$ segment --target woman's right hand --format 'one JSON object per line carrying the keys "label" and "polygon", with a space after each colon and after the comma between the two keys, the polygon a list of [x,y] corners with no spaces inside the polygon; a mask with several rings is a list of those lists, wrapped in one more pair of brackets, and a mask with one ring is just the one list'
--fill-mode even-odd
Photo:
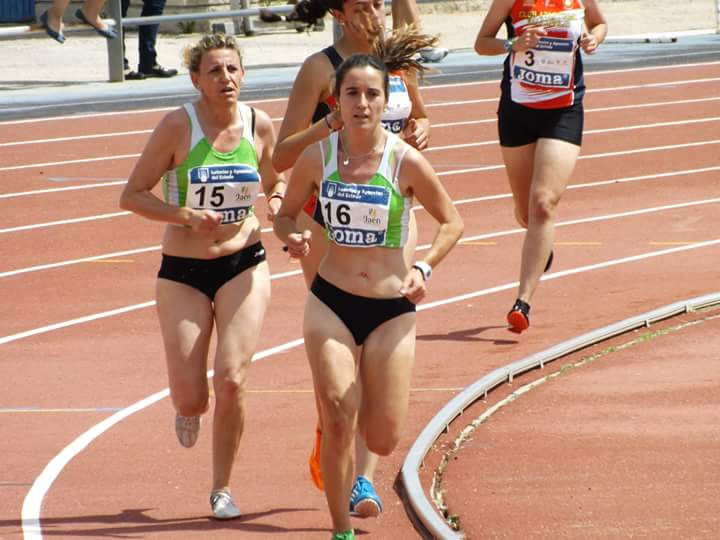
{"label": "woman's right hand", "polygon": [[305,230],[301,233],[292,233],[288,235],[286,244],[288,248],[288,253],[291,257],[299,259],[307,256],[310,252],[312,237],[312,232],[309,230]]}
{"label": "woman's right hand", "polygon": [[222,222],[222,214],[212,210],[199,210],[191,209],[190,220],[189,225],[194,232],[205,233],[209,233],[215,230]]}
{"label": "woman's right hand", "polygon": [[516,38],[512,45],[512,49],[517,52],[525,51],[536,47],[541,38],[547,35],[547,32],[542,25],[529,25],[524,28],[523,33]]}

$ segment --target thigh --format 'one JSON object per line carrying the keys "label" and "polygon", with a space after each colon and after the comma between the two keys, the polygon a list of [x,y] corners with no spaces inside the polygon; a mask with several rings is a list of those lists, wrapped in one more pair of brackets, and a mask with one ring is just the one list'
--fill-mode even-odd
{"label": "thigh", "polygon": [[527,219],[530,189],[533,178],[535,159],[536,143],[515,147],[501,147],[504,162],[509,183],[511,189],[516,210],[516,215],[521,225],[527,226]]}
{"label": "thigh", "polygon": [[403,422],[407,412],[412,372],[414,364],[416,336],[416,313],[406,313],[384,323],[372,332],[365,342],[359,364],[359,370],[363,393],[362,398],[361,423],[369,429],[376,427],[383,429],[398,429]]}
{"label": "thigh", "polygon": [[304,317],[303,330],[306,351],[312,374],[317,398],[323,411],[331,412],[337,403],[347,403],[348,407],[356,409],[359,402],[359,396],[356,382],[357,360],[360,348],[356,345],[350,332],[333,311],[313,294],[309,292]]}
{"label": "thigh", "polygon": [[191,385],[207,391],[207,382],[206,378],[208,349],[213,326],[213,310],[211,302],[205,294],[188,285],[160,278],[156,285],[156,304],[165,350],[169,381],[171,389],[180,384],[184,386]]}
{"label": "thigh", "polygon": [[264,261],[239,274],[222,286],[215,295],[214,313],[217,332],[217,348],[214,367],[216,377],[228,374],[244,373],[256,348],[265,314],[270,298],[270,280],[268,264]]}
{"label": "thigh", "polygon": [[557,201],[565,190],[573,171],[581,148],[573,143],[557,139],[542,138],[538,140],[534,163],[531,190],[531,197],[542,197]]}

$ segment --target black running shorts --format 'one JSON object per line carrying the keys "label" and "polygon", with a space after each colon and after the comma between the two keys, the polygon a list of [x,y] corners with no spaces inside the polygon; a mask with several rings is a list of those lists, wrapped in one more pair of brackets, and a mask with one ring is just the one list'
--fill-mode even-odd
{"label": "black running shorts", "polygon": [[580,146],[582,141],[583,123],[584,114],[582,101],[566,108],[556,109],[536,109],[524,106],[513,102],[509,99],[501,99],[498,111],[498,126],[500,145],[507,147],[518,147],[536,142],[539,138],[558,139]]}

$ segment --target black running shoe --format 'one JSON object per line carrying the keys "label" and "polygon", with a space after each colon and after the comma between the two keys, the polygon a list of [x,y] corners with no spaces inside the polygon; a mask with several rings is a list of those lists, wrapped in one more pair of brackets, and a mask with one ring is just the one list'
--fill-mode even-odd
{"label": "black running shoe", "polygon": [[509,329],[510,331],[518,334],[529,328],[529,314],[530,308],[529,304],[520,299],[516,299],[515,303],[507,315],[507,321],[509,324]]}

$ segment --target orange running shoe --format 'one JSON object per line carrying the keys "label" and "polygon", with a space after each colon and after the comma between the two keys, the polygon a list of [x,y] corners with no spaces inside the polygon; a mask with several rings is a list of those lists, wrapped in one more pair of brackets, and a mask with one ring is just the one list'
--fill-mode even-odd
{"label": "orange running shoe", "polygon": [[324,484],[322,476],[320,461],[320,455],[322,431],[320,426],[316,426],[316,436],[314,446],[308,462],[311,478],[314,484],[319,490],[324,491]]}
{"label": "orange running shoe", "polygon": [[518,334],[529,328],[529,315],[530,307],[527,303],[520,299],[517,299],[511,310],[507,313],[507,321],[510,325],[508,329],[510,331]]}

